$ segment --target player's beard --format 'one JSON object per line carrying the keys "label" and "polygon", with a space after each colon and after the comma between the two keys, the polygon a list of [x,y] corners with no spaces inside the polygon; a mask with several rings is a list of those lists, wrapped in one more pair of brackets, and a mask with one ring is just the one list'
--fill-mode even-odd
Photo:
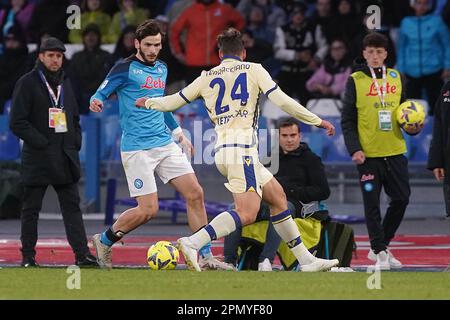
{"label": "player's beard", "polygon": [[142,51],[143,50],[139,48],[139,53],[142,58],[145,61],[143,62],[150,63],[154,63],[156,60],[158,56],[159,55],[155,55],[153,58],[153,60],[149,60],[147,57],[147,55]]}

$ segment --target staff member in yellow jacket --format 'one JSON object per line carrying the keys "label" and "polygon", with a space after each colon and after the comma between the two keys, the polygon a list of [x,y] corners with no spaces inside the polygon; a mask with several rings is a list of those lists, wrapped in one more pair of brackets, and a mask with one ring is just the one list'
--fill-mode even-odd
{"label": "staff member in yellow jacket", "polygon": [[[402,267],[401,262],[396,259],[388,248],[390,242],[393,238],[402,220],[409,201],[410,191],[407,159],[403,154],[407,151],[405,141],[402,135],[401,130],[395,119],[394,112],[399,105],[406,100],[404,86],[400,73],[394,69],[387,68],[384,63],[387,57],[388,39],[383,35],[375,32],[367,35],[363,41],[363,55],[367,64],[350,76],[346,86],[341,123],[347,149],[358,169],[364,205],[365,215],[371,246],[368,256],[369,259],[376,262],[376,266],[383,270]],[[382,187],[390,198],[389,206],[383,220],[381,219],[380,204],[380,195]]]}

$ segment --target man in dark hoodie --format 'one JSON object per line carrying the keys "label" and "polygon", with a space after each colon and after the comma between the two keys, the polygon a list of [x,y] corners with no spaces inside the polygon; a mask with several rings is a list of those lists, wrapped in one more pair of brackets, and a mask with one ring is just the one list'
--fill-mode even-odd
{"label": "man in dark hoodie", "polygon": [[14,89],[10,119],[10,127],[13,133],[24,141],[22,156],[21,176],[24,187],[24,200],[21,217],[22,266],[29,267],[38,266],[35,259],[35,248],[38,236],[37,228],[39,215],[42,205],[42,201],[48,186],[52,185],[58,196],[69,243],[75,254],[75,264],[82,266],[97,266],[96,258],[91,255],[89,250],[83,221],[79,203],[80,199],[77,183],[80,177],[79,151],[81,147],[81,130],[79,122],[78,107],[69,80],[62,69],[64,45],[60,40],[50,37],[43,41],[41,45],[37,62],[34,69],[19,79]]}
{"label": "man in dark hoodie", "polygon": [[5,101],[9,100],[12,96],[13,89],[15,84],[20,77],[28,71],[27,64],[28,50],[26,44],[24,35],[19,26],[13,26],[8,31],[4,37],[4,53],[0,55],[0,79],[3,79],[0,83],[0,114],[3,113],[3,108]]}
{"label": "man in dark hoodie", "polygon": [[[326,200],[330,194],[330,190],[323,163],[317,155],[313,153],[307,144],[301,141],[301,134],[298,122],[292,118],[284,118],[279,121],[278,127],[280,136],[279,169],[275,177],[278,180],[287,196],[289,209],[297,216],[301,211],[304,204]],[[266,235],[266,242],[258,260],[258,271],[272,271],[272,264],[280,244],[281,239],[274,229],[272,223],[269,223]],[[235,264],[237,257],[237,248],[239,245],[242,230],[240,229],[225,237],[224,250],[225,262]],[[268,206],[263,203],[255,221],[270,220],[270,214]]]}
{"label": "man in dark hoodie", "polygon": [[[385,62],[388,55],[388,39],[380,33],[372,32],[363,39],[363,55],[367,63],[349,77],[344,97],[341,124],[346,146],[353,161],[357,166],[363,198],[366,222],[371,246],[368,258],[376,263],[376,267],[385,270],[402,267],[401,262],[396,259],[388,249],[388,245],[393,238],[402,220],[409,201],[410,191],[408,168],[408,161],[404,154],[407,150],[405,141],[394,113],[397,107],[406,100],[405,96],[404,83],[398,71],[385,67]],[[383,221],[381,217],[380,206],[380,194],[383,186],[390,199],[390,203]]]}
{"label": "man in dark hoodie", "polygon": [[106,51],[101,49],[102,40],[99,27],[95,24],[88,24],[82,32],[82,36],[84,48],[83,50],[74,54],[70,65],[71,73],[79,88],[77,96],[79,97],[80,107],[80,114],[85,114],[89,113],[89,99],[96,91],[111,68],[112,58],[110,54]]}

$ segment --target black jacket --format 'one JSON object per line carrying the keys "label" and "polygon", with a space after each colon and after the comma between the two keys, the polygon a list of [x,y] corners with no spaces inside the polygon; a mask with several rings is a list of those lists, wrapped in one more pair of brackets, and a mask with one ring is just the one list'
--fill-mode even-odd
{"label": "black jacket", "polygon": [[79,120],[78,107],[68,78],[63,76],[64,109],[66,113],[68,132],[64,133],[55,133],[54,129],[49,127],[49,119],[48,110],[52,104],[46,87],[39,75],[37,66],[31,71],[20,78],[15,86],[10,117],[10,128],[14,134],[24,141],[22,152],[22,178],[24,185],[30,186],[73,183],[78,181],[80,177],[79,151],[81,147],[81,131]]}
{"label": "black jacket", "polygon": [[442,88],[440,95],[436,101],[434,118],[433,137],[430,145],[427,168],[431,170],[438,168],[444,168],[446,173],[446,181],[450,181],[447,176],[450,171],[450,128],[449,124],[450,120],[450,114],[449,110],[450,106],[450,81],[447,81]]}
{"label": "black jacket", "polygon": [[[358,126],[358,114],[356,104],[356,96],[357,98],[355,82],[351,76],[350,76],[347,82],[343,102],[343,106],[341,120],[341,125],[344,138],[347,149],[351,157],[355,152],[363,150],[359,141]],[[362,71],[370,77],[372,77],[368,65],[360,65],[353,70],[354,72],[358,71]],[[401,79],[402,85],[402,90],[400,104],[406,101],[406,84],[402,75]],[[375,71],[377,79],[382,79],[382,69],[378,67]]]}
{"label": "black jacket", "polygon": [[328,199],[330,194],[330,190],[326,176],[324,166],[319,156],[313,153],[306,143],[301,143],[299,148],[286,154],[280,148],[279,171],[275,176],[282,186],[287,196],[288,200],[296,206],[297,211],[302,208],[299,201],[306,203]]}

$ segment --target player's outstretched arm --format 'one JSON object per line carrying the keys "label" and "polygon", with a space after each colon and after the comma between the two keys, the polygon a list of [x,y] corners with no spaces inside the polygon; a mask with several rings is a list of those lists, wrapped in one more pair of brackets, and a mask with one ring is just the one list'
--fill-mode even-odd
{"label": "player's outstretched arm", "polygon": [[325,129],[328,136],[333,136],[335,133],[335,126],[328,121],[323,120],[315,114],[308,110],[299,103],[284,93],[281,89],[278,88],[272,91],[268,96],[271,101],[277,105],[284,111],[288,113],[297,119],[307,124],[313,125],[321,128]]}
{"label": "player's outstretched arm", "polygon": [[162,97],[154,98],[143,98],[137,99],[135,103],[137,107],[142,107],[155,110],[167,112],[168,111],[173,111],[187,104],[196,99],[200,96],[200,91],[202,87],[202,79],[200,75],[197,79],[196,79],[186,87],[177,93],[170,95]]}
{"label": "player's outstretched arm", "polygon": [[163,97],[157,97],[153,98],[145,97],[140,98],[135,101],[135,105],[140,108],[144,108],[166,112],[176,110],[186,104],[186,101],[181,98],[178,93]]}
{"label": "player's outstretched arm", "polygon": [[258,73],[258,84],[260,89],[268,98],[270,100],[284,111],[291,115],[295,118],[305,123],[326,129],[327,135],[332,136],[335,132],[335,128],[330,122],[323,120],[315,114],[308,110],[281,90],[273,80],[268,72],[260,65],[256,65],[255,71]]}

